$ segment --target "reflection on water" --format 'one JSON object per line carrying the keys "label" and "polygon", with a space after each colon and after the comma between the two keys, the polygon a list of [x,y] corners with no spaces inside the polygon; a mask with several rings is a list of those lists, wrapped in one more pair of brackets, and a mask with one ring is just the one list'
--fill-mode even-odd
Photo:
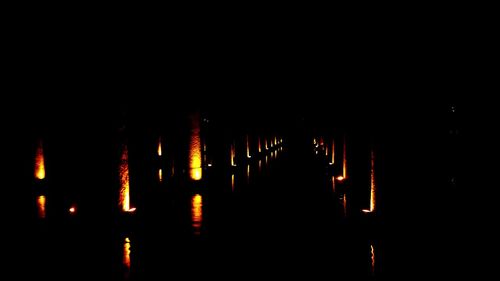
{"label": "reflection on water", "polygon": [[192,224],[193,230],[195,235],[200,235],[203,217],[203,213],[202,208],[203,204],[202,201],[202,197],[200,194],[196,194],[192,196],[191,205],[191,214]]}
{"label": "reflection on water", "polygon": [[126,212],[130,211],[130,204],[129,181],[129,173],[128,152],[128,148],[126,144],[122,144],[122,152],[120,162],[119,172],[120,180],[120,190],[119,205],[122,210]]}
{"label": "reflection on water", "polygon": [[161,167],[158,171],[158,178],[161,183],[163,179],[162,175],[162,171]]}
{"label": "reflection on water", "polygon": [[231,185],[232,191],[234,191],[235,185],[235,176],[233,173],[231,176]]}
{"label": "reflection on water", "polygon": [[335,192],[335,177],[333,176],[331,177],[332,185],[332,191]]}
{"label": "reflection on water", "polygon": [[346,148],[346,138],[344,134],[343,151],[343,178],[346,179],[347,177],[347,160],[346,153],[347,155]]}
{"label": "reflection on water", "polygon": [[258,152],[261,153],[261,139],[262,138],[258,137]]}
{"label": "reflection on water", "polygon": [[247,164],[246,175],[247,180],[247,184],[251,183],[250,182],[250,164]]}
{"label": "reflection on water", "polygon": [[35,168],[34,175],[36,179],[41,180],[45,178],[45,162],[43,148],[42,141],[40,140],[37,147],[36,151],[35,162]]}
{"label": "reflection on water", "polygon": [[202,147],[201,146],[200,125],[199,114],[193,114],[190,116],[191,122],[190,142],[189,149],[189,158],[190,178],[193,180],[200,180],[202,177],[202,155],[201,151]]}
{"label": "reflection on water", "polygon": [[43,195],[41,195],[37,197],[37,203],[38,217],[41,219],[45,219],[46,217],[46,197]]}
{"label": "reflection on water", "polygon": [[370,254],[371,258],[370,269],[371,274],[374,275],[375,273],[375,260],[376,262],[375,255],[375,251],[373,243],[371,243],[370,246]]}
{"label": "reflection on water", "polygon": [[258,164],[258,168],[259,174],[262,170],[262,161],[263,160],[259,159]]}
{"label": "reflection on water", "polygon": [[342,199],[343,213],[344,217],[348,216],[347,215],[347,202],[346,195],[344,192]]}
{"label": "reflection on water", "polygon": [[131,262],[130,253],[131,255],[130,244],[130,240],[127,236],[124,241],[123,248],[123,256],[124,274],[124,278],[125,280],[129,280],[130,274]]}

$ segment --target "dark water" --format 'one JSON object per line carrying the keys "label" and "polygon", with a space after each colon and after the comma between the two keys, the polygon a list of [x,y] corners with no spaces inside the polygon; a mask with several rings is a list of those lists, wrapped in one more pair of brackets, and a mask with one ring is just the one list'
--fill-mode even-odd
{"label": "dark water", "polygon": [[[229,279],[274,277],[279,278],[291,278],[295,276],[324,277],[345,276],[368,279],[381,274],[381,266],[383,262],[384,244],[373,218],[361,217],[359,210],[350,206],[350,193],[338,184],[334,194],[332,187],[331,177],[322,160],[311,151],[300,151],[284,146],[272,153],[235,168],[233,173],[216,171],[211,168],[204,169],[203,180],[175,188],[171,186],[157,191],[149,203],[154,206],[143,212],[139,210],[120,218],[110,225],[89,221],[71,213],[52,224],[50,218],[40,219],[33,228],[32,238],[26,247],[30,257],[25,261],[42,279],[59,277],[92,278],[111,275],[111,280],[157,280],[180,277],[185,278],[206,278],[211,277]],[[342,205],[345,190],[347,206]],[[45,199],[48,206],[51,198],[49,194]]]}

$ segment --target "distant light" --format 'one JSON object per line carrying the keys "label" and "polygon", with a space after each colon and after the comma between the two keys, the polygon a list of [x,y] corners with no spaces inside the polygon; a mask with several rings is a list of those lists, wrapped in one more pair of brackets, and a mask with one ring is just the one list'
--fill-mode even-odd
{"label": "distant light", "polygon": [[372,211],[368,209],[363,209],[362,212],[367,213],[371,213]]}
{"label": "distant light", "polygon": [[126,236],[125,241],[126,243],[130,243],[130,239],[127,237]]}
{"label": "distant light", "polygon": [[342,176],[338,176],[336,179],[339,181],[343,181],[344,179],[344,177]]}
{"label": "distant light", "polygon": [[132,209],[131,207],[128,211],[128,212],[132,213],[136,211],[136,209],[134,206]]}
{"label": "distant light", "polygon": [[73,206],[69,208],[69,212],[72,214],[75,214],[76,212],[76,207]]}
{"label": "distant light", "polygon": [[212,164],[210,163],[206,165],[209,167],[212,167]]}

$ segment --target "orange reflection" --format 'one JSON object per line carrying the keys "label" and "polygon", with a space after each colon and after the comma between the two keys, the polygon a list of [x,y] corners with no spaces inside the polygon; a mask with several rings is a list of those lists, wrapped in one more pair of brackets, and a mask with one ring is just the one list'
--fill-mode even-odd
{"label": "orange reflection", "polygon": [[46,217],[46,197],[42,195],[37,197],[37,201],[38,217],[42,219],[45,219]]}
{"label": "orange reflection", "polygon": [[201,153],[201,146],[200,125],[199,114],[193,114],[190,116],[191,122],[191,129],[189,151],[189,158],[190,178],[193,180],[199,180],[202,178]]}
{"label": "orange reflection", "polygon": [[258,137],[258,151],[260,154],[261,150],[261,139],[262,138]]}
{"label": "orange reflection", "polygon": [[260,158],[258,162],[258,166],[259,174],[262,170],[262,161]]}
{"label": "orange reflection", "polygon": [[126,144],[122,144],[122,151],[119,170],[120,182],[120,190],[119,205],[122,210],[126,212],[130,210],[130,204],[129,181],[129,173],[128,152],[128,148]]}
{"label": "orange reflection", "polygon": [[231,185],[232,191],[234,191],[235,185],[235,176],[233,173],[231,176]]}
{"label": "orange reflection", "polygon": [[342,202],[344,214],[344,217],[348,216],[347,215],[347,205],[346,194],[344,193],[343,195]]}
{"label": "orange reflection", "polygon": [[248,185],[250,182],[250,164],[248,164],[247,167],[246,171],[247,183]]}
{"label": "orange reflection", "polygon": [[127,236],[124,241],[123,248],[123,264],[125,268],[125,270],[124,274],[125,280],[128,280],[129,279],[131,264],[131,259],[130,257],[131,253],[130,246],[131,242],[129,238]]}
{"label": "orange reflection", "polygon": [[275,135],[274,142],[275,147],[277,144],[277,138]]}
{"label": "orange reflection", "polygon": [[333,175],[331,180],[332,182],[332,189],[334,193],[335,191],[335,178]]}
{"label": "orange reflection", "polygon": [[34,175],[36,179],[41,180],[45,178],[45,162],[43,148],[42,141],[40,140],[37,147],[36,151],[35,162],[35,168]]}
{"label": "orange reflection", "polygon": [[375,252],[374,247],[372,242],[370,245],[371,261],[370,268],[372,276],[373,275],[375,274]]}
{"label": "orange reflection", "polygon": [[192,226],[194,230],[194,234],[196,235],[200,235],[201,228],[203,217],[202,207],[203,205],[202,201],[202,197],[200,194],[196,194],[192,196],[191,204]]}
{"label": "orange reflection", "polygon": [[344,179],[344,177],[342,176],[338,176],[336,179],[340,182],[342,182]]}
{"label": "orange reflection", "polygon": [[158,177],[160,182],[162,182],[163,178],[162,175],[162,171],[161,167],[158,171]]}

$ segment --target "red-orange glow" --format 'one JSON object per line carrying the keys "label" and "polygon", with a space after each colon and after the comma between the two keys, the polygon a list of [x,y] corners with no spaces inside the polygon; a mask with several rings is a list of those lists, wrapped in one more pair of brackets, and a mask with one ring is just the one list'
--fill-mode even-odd
{"label": "red-orange glow", "polygon": [[258,150],[259,154],[261,151],[261,140],[259,136],[258,138]]}
{"label": "red-orange glow", "polygon": [[200,234],[203,217],[203,212],[202,208],[203,204],[202,201],[202,197],[200,194],[196,194],[192,196],[191,204],[191,208],[192,226],[194,230],[194,235],[198,235]]}
{"label": "red-orange glow", "polygon": [[129,179],[129,175],[128,152],[128,148],[126,144],[122,144],[122,151],[120,165],[119,169],[120,183],[120,190],[119,205],[121,209],[125,212],[129,211],[130,207]]}
{"label": "red-orange glow", "polygon": [[128,280],[129,275],[130,271],[131,263],[131,253],[130,246],[131,242],[129,238],[127,236],[124,241],[123,250],[123,264],[126,270],[124,273],[125,277],[125,280]]}
{"label": "red-orange glow", "polygon": [[319,145],[322,146],[324,145],[324,141],[323,137],[320,137]]}
{"label": "red-orange glow", "polygon": [[234,191],[235,185],[235,176],[233,173],[231,176],[231,185],[232,191]]}
{"label": "red-orange glow", "polygon": [[268,141],[266,137],[264,139],[265,150],[268,150]]}
{"label": "red-orange glow", "polygon": [[40,140],[37,147],[35,159],[35,169],[34,174],[35,178],[39,180],[43,180],[45,177],[45,162],[43,148],[42,141]]}
{"label": "red-orange glow", "polygon": [[162,169],[159,169],[158,172],[158,176],[159,182],[162,182],[163,180],[162,173]]}
{"label": "red-orange glow", "polygon": [[190,178],[193,180],[201,180],[202,176],[202,155],[201,151],[202,145],[201,147],[200,125],[199,114],[194,114],[190,116],[191,122],[191,127],[189,151],[189,158]]}
{"label": "red-orange glow", "polygon": [[38,217],[42,219],[45,219],[46,217],[46,197],[42,195],[37,197],[37,201]]}
{"label": "red-orange glow", "polygon": [[370,183],[371,187],[370,196],[370,210],[371,212],[375,211],[376,203],[376,194],[375,175],[375,155],[373,149],[371,152],[371,168]]}
{"label": "red-orange glow", "polygon": [[73,206],[69,208],[69,213],[71,214],[75,214],[76,212],[76,208],[77,207]]}
{"label": "red-orange glow", "polygon": [[344,135],[343,150],[343,178],[347,178],[347,160],[346,143],[346,138]]}
{"label": "red-orange glow", "polygon": [[162,156],[162,145],[161,138],[159,138],[157,153],[158,153],[158,156]]}
{"label": "red-orange glow", "polygon": [[328,146],[325,146],[325,156],[329,157],[328,156]]}
{"label": "red-orange glow", "polygon": [[334,140],[332,140],[331,149],[331,156],[330,165],[333,165],[335,162],[335,144]]}
{"label": "red-orange glow", "polygon": [[335,179],[337,179],[337,181],[341,182],[345,179],[344,178],[343,176],[339,176]]}

